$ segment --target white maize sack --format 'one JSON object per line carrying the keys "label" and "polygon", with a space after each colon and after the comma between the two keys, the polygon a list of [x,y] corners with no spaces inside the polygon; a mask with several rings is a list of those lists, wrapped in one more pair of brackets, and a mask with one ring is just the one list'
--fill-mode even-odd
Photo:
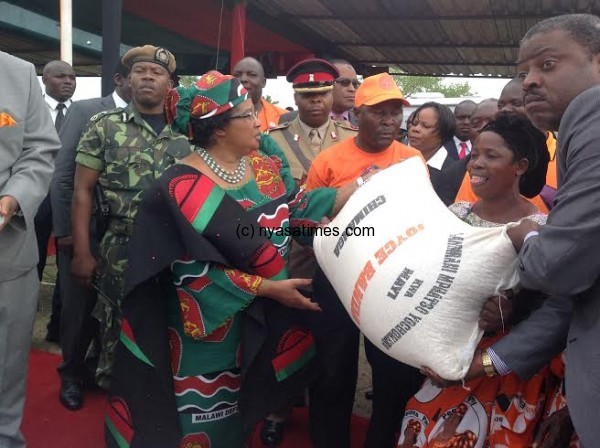
{"label": "white maize sack", "polygon": [[[419,158],[414,157],[378,173],[354,193],[342,210],[329,225],[338,236],[316,236],[314,242],[316,258],[354,322],[371,342],[393,358],[418,368],[427,365],[448,381],[464,378],[482,333],[478,326],[479,312],[488,298],[517,285],[516,253],[507,235],[505,227],[475,228],[459,219],[440,201],[432,188],[426,168]],[[349,227],[373,227],[374,236],[347,236],[345,229]]]}

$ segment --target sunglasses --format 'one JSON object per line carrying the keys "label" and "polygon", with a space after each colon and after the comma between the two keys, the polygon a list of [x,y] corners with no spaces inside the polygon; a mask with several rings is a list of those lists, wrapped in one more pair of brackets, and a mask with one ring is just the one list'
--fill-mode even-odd
{"label": "sunglasses", "polygon": [[334,82],[341,85],[346,88],[347,87],[348,87],[351,83],[356,90],[361,84],[357,79],[352,80],[347,78],[339,78]]}

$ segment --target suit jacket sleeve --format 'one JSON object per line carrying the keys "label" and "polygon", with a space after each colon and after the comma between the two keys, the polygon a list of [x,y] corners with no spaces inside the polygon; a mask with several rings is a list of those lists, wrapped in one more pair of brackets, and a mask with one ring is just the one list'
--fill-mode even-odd
{"label": "suit jacket sleeve", "polygon": [[54,159],[60,148],[60,143],[53,122],[43,98],[33,65],[29,64],[29,76],[28,97],[22,99],[27,102],[27,110],[23,125],[23,148],[20,156],[12,166],[10,177],[0,192],[0,196],[9,195],[16,199],[28,225],[33,225],[33,219],[41,202],[47,195],[54,167]]}
{"label": "suit jacket sleeve", "polygon": [[58,237],[71,235],[71,203],[74,186],[75,165],[76,150],[82,134],[92,115],[98,111],[103,109],[99,102],[95,108],[93,104],[75,102],[68,110],[59,134],[62,145],[62,149],[57,157],[55,171],[50,190],[53,215],[53,227],[54,235]]}
{"label": "suit jacket sleeve", "polygon": [[528,238],[521,252],[519,266],[522,285],[527,288],[541,290],[554,295],[577,295],[587,290],[597,281],[600,269],[600,188],[598,177],[600,170],[600,156],[598,152],[600,141],[600,86],[583,92],[571,102],[562,119],[559,131],[559,173],[561,183],[555,200],[556,204],[550,214],[546,225],[541,228],[538,237]]}
{"label": "suit jacket sleeve", "polygon": [[573,303],[567,296],[552,296],[544,301],[541,307],[532,313],[528,318],[512,329],[510,333],[494,344],[492,348],[499,357],[509,368],[517,373],[521,378],[526,379],[534,375],[564,349],[566,342],[573,307]]}

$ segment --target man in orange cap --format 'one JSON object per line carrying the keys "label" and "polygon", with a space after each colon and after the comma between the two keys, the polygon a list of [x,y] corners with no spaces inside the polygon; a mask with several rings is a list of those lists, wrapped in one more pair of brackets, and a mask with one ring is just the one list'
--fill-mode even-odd
{"label": "man in orange cap", "polygon": [[[322,311],[315,319],[315,324],[312,328],[317,346],[317,361],[321,369],[320,376],[310,390],[310,430],[314,447],[349,447],[350,420],[356,386],[359,339],[359,332],[346,312],[331,285],[319,268],[313,280],[313,300],[320,304]],[[410,105],[390,75],[383,73],[365,79],[357,90],[354,109],[358,122],[358,134],[329,148],[316,157],[308,174],[306,185],[308,189],[339,186],[354,181],[361,186],[370,172],[382,169],[411,157],[422,157],[420,152],[395,140],[402,122],[404,106]],[[395,432],[401,419],[406,401],[417,391],[422,379],[417,370],[393,360],[366,340],[365,348],[373,373],[373,413],[365,447],[378,447],[393,446]]]}

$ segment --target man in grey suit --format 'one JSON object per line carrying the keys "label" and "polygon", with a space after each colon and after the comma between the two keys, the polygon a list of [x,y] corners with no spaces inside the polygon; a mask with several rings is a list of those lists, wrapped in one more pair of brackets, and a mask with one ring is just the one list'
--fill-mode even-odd
{"label": "man in grey suit", "polygon": [[[600,436],[597,409],[600,399],[600,255],[600,126],[600,18],[585,13],[555,17],[542,21],[530,29],[522,40],[519,54],[518,73],[523,80],[524,104],[528,116],[539,129],[558,132],[557,148],[558,190],[546,225],[540,227],[528,220],[508,230],[508,234],[519,254],[520,281],[524,287],[543,291],[552,295],[538,311],[489,349],[475,355],[467,379],[486,373],[491,376],[511,370],[526,378],[532,375],[566,347],[566,388],[568,408],[582,447],[587,448],[599,446]],[[565,442],[554,446],[568,446]]]}
{"label": "man in grey suit", "polygon": [[[80,409],[83,404],[82,386],[85,380],[92,381],[93,375],[88,374],[85,362],[86,353],[97,331],[98,322],[90,316],[96,302],[96,295],[94,291],[78,282],[72,277],[70,268],[73,249],[73,241],[71,227],[71,203],[74,185],[76,147],[91,117],[100,112],[120,107],[124,108],[131,101],[131,90],[127,81],[129,70],[119,60],[113,79],[116,90],[108,96],[76,102],[70,107],[59,133],[62,148],[56,161],[56,168],[50,191],[52,205],[54,234],[57,239],[57,254],[61,287],[62,307],[60,319],[60,344],[64,360],[57,369],[61,378],[60,401],[67,409],[74,410]],[[98,240],[95,227],[95,220],[92,220],[90,232],[92,243],[97,246]]]}
{"label": "man in grey suit", "polygon": [[27,365],[33,325],[39,293],[39,283],[36,266],[38,255],[34,226],[34,218],[40,204],[47,194],[54,166],[54,160],[60,145],[50,114],[46,107],[33,65],[0,51],[0,104],[0,448],[25,447],[25,442],[20,431],[25,394]]}

